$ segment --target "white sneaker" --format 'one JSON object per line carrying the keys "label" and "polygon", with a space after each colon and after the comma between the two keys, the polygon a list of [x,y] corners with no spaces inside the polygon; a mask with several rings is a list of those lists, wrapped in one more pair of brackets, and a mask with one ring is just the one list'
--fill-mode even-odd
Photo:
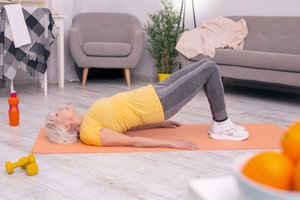
{"label": "white sneaker", "polygon": [[234,124],[229,118],[223,122],[219,122],[213,121],[209,130],[209,135],[212,139],[219,140],[230,140],[239,141],[247,139],[249,136],[249,132],[245,130],[245,128],[241,126]]}

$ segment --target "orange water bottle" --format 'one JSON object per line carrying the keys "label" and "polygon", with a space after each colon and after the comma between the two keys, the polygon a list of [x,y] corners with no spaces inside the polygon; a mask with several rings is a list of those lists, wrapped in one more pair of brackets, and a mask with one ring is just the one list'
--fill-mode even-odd
{"label": "orange water bottle", "polygon": [[10,96],[8,100],[8,102],[10,106],[8,113],[9,115],[9,122],[10,126],[18,126],[19,124],[19,114],[20,114],[18,106],[19,102],[19,97],[18,99],[17,95],[15,91],[12,91]]}

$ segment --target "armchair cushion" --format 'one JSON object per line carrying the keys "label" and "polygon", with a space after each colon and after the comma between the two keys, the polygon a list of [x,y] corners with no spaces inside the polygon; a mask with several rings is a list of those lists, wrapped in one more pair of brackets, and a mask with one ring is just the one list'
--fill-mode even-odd
{"label": "armchair cushion", "polygon": [[83,44],[83,52],[88,56],[110,57],[124,57],[128,56],[131,52],[131,45],[127,43],[115,42],[87,42]]}

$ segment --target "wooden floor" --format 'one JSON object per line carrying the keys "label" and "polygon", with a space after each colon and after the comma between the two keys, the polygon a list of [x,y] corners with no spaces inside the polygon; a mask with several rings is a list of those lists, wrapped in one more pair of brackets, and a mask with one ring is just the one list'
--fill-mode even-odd
{"label": "wooden floor", "polygon": [[[4,164],[6,160],[15,161],[29,153],[39,130],[43,125],[46,114],[62,104],[75,104],[80,114],[84,112],[95,99],[112,95],[118,92],[128,90],[122,80],[100,80],[96,81],[88,81],[86,88],[82,89],[80,83],[67,83],[63,89],[53,85],[49,85],[49,93],[46,98],[43,94],[43,90],[36,85],[15,86],[20,98],[21,122],[20,126],[12,128],[8,126],[7,105],[8,91],[0,91],[0,183],[1,187],[0,194],[0,199],[80,199],[107,199],[111,200],[128,199],[139,200],[143,199],[160,200],[180,200],[191,199],[187,185],[190,180],[198,178],[215,177],[231,174],[232,163],[235,157],[250,151],[187,151],[152,153],[71,154],[59,155],[36,155],[40,171],[38,175],[33,177],[28,177],[23,170],[17,169],[13,175],[6,174]],[[225,86],[227,107],[229,115],[237,123],[274,123],[286,129],[294,120],[300,120],[300,95],[241,87]],[[209,123],[211,118],[208,103],[202,91],[172,119],[182,123]],[[141,82],[133,82],[132,89],[148,84]]]}

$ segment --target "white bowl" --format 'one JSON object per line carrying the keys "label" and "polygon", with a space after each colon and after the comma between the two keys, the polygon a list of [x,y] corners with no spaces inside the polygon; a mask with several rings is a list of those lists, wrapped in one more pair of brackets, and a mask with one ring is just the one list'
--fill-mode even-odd
{"label": "white bowl", "polygon": [[237,158],[233,170],[236,181],[241,193],[243,196],[245,200],[296,200],[300,200],[300,192],[288,191],[286,191],[266,186],[252,180],[247,177],[242,173],[242,169],[248,160],[255,155],[251,154],[253,155],[248,155],[240,157]]}

